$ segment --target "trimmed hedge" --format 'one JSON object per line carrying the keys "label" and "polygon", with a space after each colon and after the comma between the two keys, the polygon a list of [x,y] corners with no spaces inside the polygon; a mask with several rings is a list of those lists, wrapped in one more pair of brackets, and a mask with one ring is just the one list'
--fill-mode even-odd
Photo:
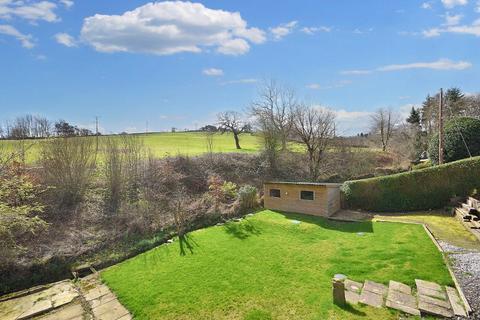
{"label": "trimmed hedge", "polygon": [[446,205],[453,196],[469,196],[476,190],[480,190],[480,156],[424,169],[387,176],[345,182],[341,188],[343,195],[343,206],[352,209],[358,209],[381,212],[392,211],[424,210],[440,208]]}

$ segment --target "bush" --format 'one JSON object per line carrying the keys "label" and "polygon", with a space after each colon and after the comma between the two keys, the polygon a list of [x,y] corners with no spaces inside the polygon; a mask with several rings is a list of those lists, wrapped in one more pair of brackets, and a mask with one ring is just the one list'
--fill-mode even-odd
{"label": "bush", "polygon": [[[445,143],[444,158],[445,162],[449,162],[467,158],[470,156],[465,145],[467,145],[472,156],[480,156],[480,120],[473,118],[461,117],[449,120],[445,125],[445,134],[444,139]],[[428,152],[433,163],[437,164],[439,159],[438,152],[438,134],[435,134],[430,141]]]}
{"label": "bush", "polygon": [[449,199],[455,196],[466,196],[480,188],[480,157],[474,157],[439,166],[387,176],[354,181],[346,181],[342,187],[344,206],[349,208],[376,211],[391,211],[420,210],[440,208],[448,203]]}
{"label": "bush", "polygon": [[240,188],[238,192],[238,198],[240,205],[241,209],[244,210],[252,209],[258,206],[257,195],[257,190],[254,186],[246,185]]}

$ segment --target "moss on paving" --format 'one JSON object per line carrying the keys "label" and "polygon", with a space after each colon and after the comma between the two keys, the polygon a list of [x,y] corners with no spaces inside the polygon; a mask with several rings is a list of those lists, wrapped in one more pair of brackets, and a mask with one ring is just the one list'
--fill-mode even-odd
{"label": "moss on paving", "polygon": [[[384,283],[393,279],[413,286],[415,277],[444,284],[453,284],[440,254],[421,226],[408,224],[376,222],[344,223],[309,216],[280,213],[266,210],[239,222],[198,230],[168,245],[163,245],[103,271],[102,278],[118,296],[121,302],[139,319],[355,319],[360,317],[367,319],[396,319],[399,315],[392,311],[361,306],[341,308],[332,304],[331,293],[331,278],[336,273],[343,273],[358,281],[368,279]],[[292,224],[291,219],[300,220],[300,224]]]}

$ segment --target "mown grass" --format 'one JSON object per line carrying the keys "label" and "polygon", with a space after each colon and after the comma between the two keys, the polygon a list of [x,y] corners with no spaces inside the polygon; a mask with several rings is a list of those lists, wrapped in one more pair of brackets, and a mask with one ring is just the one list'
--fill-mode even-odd
{"label": "mown grass", "polygon": [[[358,319],[396,319],[399,315],[392,311],[359,306],[341,308],[332,304],[331,291],[331,277],[337,273],[342,273],[357,281],[368,279],[384,283],[394,280],[413,285],[415,277],[444,284],[453,284],[440,253],[420,225],[384,222],[368,222],[350,223],[330,221],[322,218],[301,215],[280,213],[266,210],[238,223],[234,222],[193,232],[169,245],[163,245],[105,270],[101,274],[103,279],[114,291],[125,306],[139,319]],[[292,224],[292,219],[299,220],[300,224]]]}

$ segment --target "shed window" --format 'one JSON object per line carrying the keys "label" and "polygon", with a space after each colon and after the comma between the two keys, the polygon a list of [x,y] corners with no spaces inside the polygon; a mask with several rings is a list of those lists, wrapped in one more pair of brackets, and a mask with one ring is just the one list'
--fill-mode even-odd
{"label": "shed window", "polygon": [[312,191],[301,191],[300,194],[300,198],[303,200],[314,200],[314,192]]}
{"label": "shed window", "polygon": [[274,197],[279,198],[281,197],[280,189],[270,189],[269,193],[270,195],[270,197]]}

